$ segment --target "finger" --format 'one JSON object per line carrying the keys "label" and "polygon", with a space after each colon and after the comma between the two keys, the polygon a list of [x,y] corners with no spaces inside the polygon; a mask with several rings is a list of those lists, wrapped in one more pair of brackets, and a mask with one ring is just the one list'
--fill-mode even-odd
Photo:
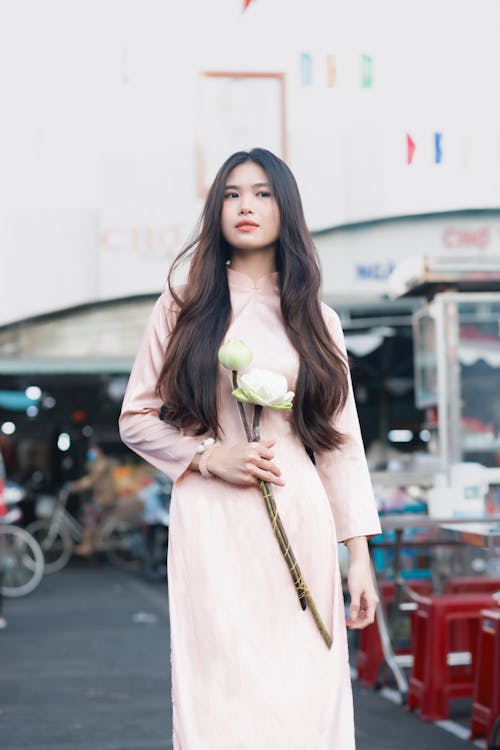
{"label": "finger", "polygon": [[259,481],[263,481],[268,482],[275,484],[279,486],[285,486],[285,482],[281,478],[270,472],[268,472],[258,467],[255,467],[252,473]]}
{"label": "finger", "polygon": [[359,614],[360,608],[360,592],[354,591],[350,591],[351,601],[349,609],[349,617],[350,621],[355,622]]}
{"label": "finger", "polygon": [[[262,447],[261,445],[254,449],[250,452],[249,459],[262,468],[267,468],[266,465],[271,466],[271,459],[275,458],[274,457],[274,453],[271,451]],[[273,464],[274,468],[277,465]]]}
{"label": "finger", "polygon": [[373,620],[368,617],[368,614],[363,611],[360,611],[360,614],[355,622],[349,625],[353,629],[362,629],[373,623]]}
{"label": "finger", "polygon": [[366,619],[368,622],[367,624],[374,622],[376,614],[376,610],[378,599],[372,599],[368,601],[366,612]]}
{"label": "finger", "polygon": [[254,451],[254,455],[258,458],[272,459],[274,456],[274,452],[269,449],[262,446],[258,446],[258,448]]}
{"label": "finger", "polygon": [[273,473],[277,476],[281,476],[281,472],[277,465],[273,463],[266,459],[261,458],[256,462],[256,466],[261,469],[265,471]]}
{"label": "finger", "polygon": [[255,461],[255,467],[260,469],[266,472],[274,474],[276,476],[281,476],[281,471],[278,466],[269,460],[259,457]]}
{"label": "finger", "polygon": [[248,444],[251,446],[260,449],[263,445],[267,448],[271,447],[277,443],[276,439],[270,439],[272,440],[258,441],[253,441]]}
{"label": "finger", "polygon": [[368,623],[366,619],[366,611],[361,608],[357,612],[356,617],[350,616],[346,619],[346,623],[349,627],[354,629],[358,628],[363,627]]}
{"label": "finger", "polygon": [[363,594],[360,598],[359,610],[356,618],[352,617],[346,621],[349,627],[356,629],[364,628],[371,624],[375,621],[376,607],[378,600],[376,596],[368,598]]}

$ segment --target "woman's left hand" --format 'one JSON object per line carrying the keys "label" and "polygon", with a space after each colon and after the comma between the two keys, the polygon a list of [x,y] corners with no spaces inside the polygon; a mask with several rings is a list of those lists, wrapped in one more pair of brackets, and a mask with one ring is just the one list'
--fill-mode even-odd
{"label": "woman's left hand", "polygon": [[351,558],[348,575],[348,587],[351,600],[349,611],[349,616],[346,620],[347,626],[352,629],[362,629],[374,622],[376,608],[378,600],[373,581],[369,555],[361,555]]}

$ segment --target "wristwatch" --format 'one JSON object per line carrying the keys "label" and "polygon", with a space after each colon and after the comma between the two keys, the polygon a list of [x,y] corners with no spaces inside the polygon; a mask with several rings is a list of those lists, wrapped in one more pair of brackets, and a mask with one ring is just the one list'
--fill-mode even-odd
{"label": "wristwatch", "polygon": [[215,444],[215,439],[211,437],[204,439],[197,448],[196,453],[202,454],[203,453],[210,447]]}
{"label": "wristwatch", "polygon": [[215,444],[215,439],[210,437],[202,441],[198,447],[196,452],[200,455],[199,463],[198,465],[199,471],[202,476],[207,479],[211,478],[213,476],[207,468],[207,463],[209,456],[210,450]]}

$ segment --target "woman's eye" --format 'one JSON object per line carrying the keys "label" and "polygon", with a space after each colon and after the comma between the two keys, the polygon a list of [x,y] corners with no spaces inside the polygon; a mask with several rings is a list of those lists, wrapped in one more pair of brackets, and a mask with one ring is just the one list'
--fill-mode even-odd
{"label": "woman's eye", "polygon": [[260,191],[256,194],[259,196],[266,197],[271,197],[271,193],[270,193],[266,191]]}
{"label": "woman's eye", "polygon": [[225,194],[224,198],[237,198],[238,196],[238,194],[234,192],[229,193]]}

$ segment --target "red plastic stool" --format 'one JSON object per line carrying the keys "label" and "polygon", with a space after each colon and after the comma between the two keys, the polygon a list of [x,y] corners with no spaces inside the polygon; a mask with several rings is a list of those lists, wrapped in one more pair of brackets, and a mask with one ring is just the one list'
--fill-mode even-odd
{"label": "red plastic stool", "polygon": [[[360,683],[367,687],[375,687],[379,671],[384,658],[376,617],[374,623],[359,631],[359,642],[357,654],[357,676]],[[381,581],[380,586],[380,593],[383,607],[387,614],[390,605],[395,599],[395,581]],[[432,583],[428,581],[418,580],[406,580],[405,584],[421,595],[430,595],[432,591]],[[396,654],[408,654],[413,651],[411,647],[396,650]],[[411,611],[411,627],[413,631],[413,618],[415,613]],[[403,602],[408,600],[403,594]]]}
{"label": "red plastic stool", "polygon": [[445,583],[444,588],[444,593],[491,593],[500,592],[500,578],[474,576],[472,577],[460,577],[448,579]]}
{"label": "red plastic stool", "polygon": [[[500,592],[500,578],[489,577],[485,576],[473,576],[469,577],[459,577],[448,579],[444,585],[444,593],[493,593]],[[461,625],[457,623],[454,634],[454,642],[452,645],[454,651],[462,651],[467,650],[468,635],[466,622]]]}
{"label": "red plastic stool", "polygon": [[492,744],[491,736],[495,721],[500,715],[500,609],[482,610],[478,645],[476,677],[474,686],[470,740],[480,736],[486,736]]}
{"label": "red plastic stool", "polygon": [[[474,673],[477,649],[477,639],[482,609],[495,607],[497,602],[490,594],[447,594],[427,598],[419,603],[415,614],[413,644],[414,663],[409,683],[408,710],[419,708],[422,720],[433,721],[449,718],[449,700],[453,698],[472,697],[474,686]],[[471,655],[471,665],[449,666],[448,655],[454,651],[454,630],[457,625],[461,626],[461,634],[467,633],[466,649]]]}

